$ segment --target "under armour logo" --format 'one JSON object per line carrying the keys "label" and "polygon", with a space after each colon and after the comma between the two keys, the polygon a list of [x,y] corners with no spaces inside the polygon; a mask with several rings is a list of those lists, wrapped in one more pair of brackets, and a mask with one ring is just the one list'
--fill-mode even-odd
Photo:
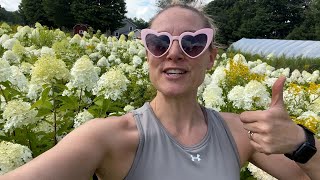
{"label": "under armour logo", "polygon": [[198,161],[202,160],[201,159],[199,154],[198,153],[196,157],[195,157],[192,155],[190,155],[192,159],[190,160],[194,161],[197,160]]}

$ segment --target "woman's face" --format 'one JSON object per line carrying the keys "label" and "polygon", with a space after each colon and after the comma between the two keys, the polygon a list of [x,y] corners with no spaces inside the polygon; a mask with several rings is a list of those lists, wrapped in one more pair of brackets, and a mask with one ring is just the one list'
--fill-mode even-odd
{"label": "woman's face", "polygon": [[[209,48],[197,58],[190,58],[182,51],[177,40],[175,40],[167,53],[160,57],[154,57],[151,53],[147,53],[150,73],[150,80],[158,91],[159,92],[166,96],[181,96],[185,97],[187,95],[196,96],[198,86],[203,82],[205,76],[205,72],[212,67],[216,53],[216,50],[210,51]],[[203,21],[200,16],[190,10],[177,7],[173,7],[161,13],[152,23],[151,28],[152,29],[158,32],[167,32],[174,36],[178,36],[184,32],[188,31],[190,32],[194,32],[205,27]]]}

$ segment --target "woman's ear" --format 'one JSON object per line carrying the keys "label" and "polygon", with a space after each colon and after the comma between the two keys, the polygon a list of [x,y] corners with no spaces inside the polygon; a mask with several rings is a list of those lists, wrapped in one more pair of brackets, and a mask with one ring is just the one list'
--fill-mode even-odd
{"label": "woman's ear", "polygon": [[209,70],[213,67],[216,56],[218,52],[218,49],[217,48],[213,48],[210,50],[210,54],[209,59],[210,57],[209,62],[207,68],[207,70]]}

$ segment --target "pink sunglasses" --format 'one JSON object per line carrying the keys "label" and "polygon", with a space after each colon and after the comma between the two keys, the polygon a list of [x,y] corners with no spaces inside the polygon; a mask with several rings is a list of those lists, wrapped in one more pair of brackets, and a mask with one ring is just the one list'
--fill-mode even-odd
{"label": "pink sunglasses", "polygon": [[211,43],[213,38],[213,29],[209,28],[205,28],[199,30],[195,32],[184,32],[179,36],[173,36],[167,32],[162,32],[158,33],[157,31],[150,29],[143,29],[141,32],[141,38],[147,51],[151,53],[154,57],[161,57],[168,52],[173,43],[174,40],[178,40],[181,49],[188,57],[192,58],[196,58],[200,56],[208,47]]}

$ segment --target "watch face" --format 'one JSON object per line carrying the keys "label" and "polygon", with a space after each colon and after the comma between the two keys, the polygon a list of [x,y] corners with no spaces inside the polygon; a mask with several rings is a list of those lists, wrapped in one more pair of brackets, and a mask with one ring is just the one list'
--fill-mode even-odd
{"label": "watch face", "polygon": [[305,142],[293,155],[293,159],[297,162],[302,163],[306,163],[317,151],[317,150],[314,146],[307,142]]}

